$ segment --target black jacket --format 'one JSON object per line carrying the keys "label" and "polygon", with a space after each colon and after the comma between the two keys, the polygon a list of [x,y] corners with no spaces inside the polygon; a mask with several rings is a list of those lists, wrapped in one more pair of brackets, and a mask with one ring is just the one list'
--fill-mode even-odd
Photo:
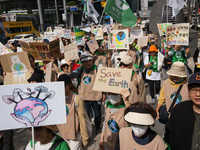
{"label": "black jacket", "polygon": [[191,150],[193,132],[194,128],[195,118],[194,110],[193,109],[193,105],[192,101],[189,100],[189,101],[182,102],[175,106],[171,113],[170,120],[167,122],[165,131],[165,138],[164,136],[165,141],[169,144],[172,150]]}
{"label": "black jacket", "polygon": [[199,49],[197,48],[194,53],[193,57],[194,63],[198,61],[197,60],[199,53]]}

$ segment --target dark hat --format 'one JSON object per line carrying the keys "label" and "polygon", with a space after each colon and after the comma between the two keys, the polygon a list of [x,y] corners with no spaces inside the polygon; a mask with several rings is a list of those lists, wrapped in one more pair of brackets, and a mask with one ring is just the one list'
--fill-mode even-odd
{"label": "dark hat", "polygon": [[65,86],[70,83],[71,83],[71,77],[67,74],[62,74],[62,76],[61,74],[57,80],[58,81],[64,81],[65,85]]}
{"label": "dark hat", "polygon": [[42,74],[38,73],[33,73],[29,79],[27,80],[30,84],[31,81],[42,82],[42,78],[43,80]]}
{"label": "dark hat", "polygon": [[200,84],[200,72],[197,72],[195,73],[189,77],[189,80],[188,85],[195,84]]}

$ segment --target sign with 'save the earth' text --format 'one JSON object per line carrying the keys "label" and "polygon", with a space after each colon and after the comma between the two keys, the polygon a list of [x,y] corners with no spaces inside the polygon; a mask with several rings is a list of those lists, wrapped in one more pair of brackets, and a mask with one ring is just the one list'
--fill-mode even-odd
{"label": "sign with 'save the earth' text", "polygon": [[111,68],[103,67],[99,67],[98,70],[95,81],[93,88],[94,91],[113,92],[111,93],[121,93],[119,92],[123,89],[128,89],[129,87],[130,82],[131,78],[132,70],[130,69]]}

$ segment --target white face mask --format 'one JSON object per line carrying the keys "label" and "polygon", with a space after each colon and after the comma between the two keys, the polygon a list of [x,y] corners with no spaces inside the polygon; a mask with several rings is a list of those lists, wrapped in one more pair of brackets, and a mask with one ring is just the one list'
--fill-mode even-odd
{"label": "white face mask", "polygon": [[131,124],[131,127],[133,131],[136,135],[140,137],[145,134],[145,133],[148,128],[148,126],[136,125]]}
{"label": "white face mask", "polygon": [[77,78],[72,80],[72,85],[75,87],[77,87],[78,83]]}
{"label": "white face mask", "polygon": [[121,95],[107,95],[108,98],[113,105],[114,105],[120,102],[121,98]]}

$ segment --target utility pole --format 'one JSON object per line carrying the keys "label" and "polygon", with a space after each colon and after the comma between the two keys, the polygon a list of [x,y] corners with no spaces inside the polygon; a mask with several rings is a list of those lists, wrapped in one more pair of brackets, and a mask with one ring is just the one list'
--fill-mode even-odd
{"label": "utility pole", "polygon": [[55,0],[55,5],[56,13],[57,25],[58,27],[59,25],[59,20],[58,13],[57,0]]}
{"label": "utility pole", "polygon": [[64,9],[64,13],[66,20],[65,19],[66,24],[66,28],[69,28],[67,27],[68,25],[68,20],[67,16],[68,18],[67,13],[67,4],[66,0],[63,0]]}
{"label": "utility pole", "polygon": [[188,0],[188,11],[187,18],[187,22],[190,23],[189,16],[190,18],[190,0]]}
{"label": "utility pole", "polygon": [[40,23],[40,27],[42,32],[44,32],[44,16],[42,4],[41,0],[37,0],[38,8],[39,15]]}
{"label": "utility pole", "polygon": [[195,24],[195,30],[197,30],[197,17],[198,11],[199,1],[197,0],[195,2],[195,21],[194,26]]}

